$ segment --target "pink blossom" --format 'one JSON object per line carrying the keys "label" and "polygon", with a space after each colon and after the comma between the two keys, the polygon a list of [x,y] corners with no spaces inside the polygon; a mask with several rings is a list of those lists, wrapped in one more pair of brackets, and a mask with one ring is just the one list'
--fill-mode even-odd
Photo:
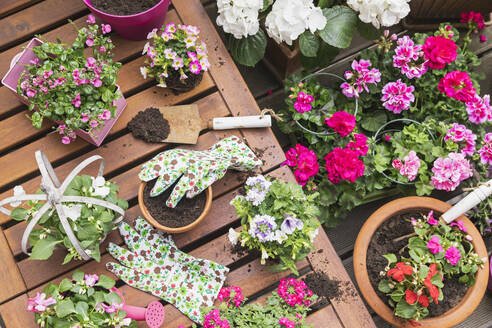
{"label": "pink blossom", "polygon": [[100,115],[100,119],[105,120],[109,120],[111,117],[111,112],[108,110],[104,110],[102,114]]}
{"label": "pink blossom", "polygon": [[390,135],[385,135],[384,139],[386,140],[384,141],[388,141],[392,138],[391,137]]}
{"label": "pink blossom", "polygon": [[114,303],[109,306],[104,303],[98,303],[104,308],[105,312],[109,314],[118,312],[119,309],[123,306],[122,304]]}
{"label": "pink blossom", "polygon": [[86,113],[82,113],[81,116],[81,121],[85,123],[89,121],[90,117],[90,115]]}
{"label": "pink blossom", "polygon": [[441,79],[439,83],[438,88],[441,92],[446,94],[447,96],[463,102],[471,101],[475,96],[475,88],[473,88],[473,84],[468,74],[468,73],[460,71],[453,71],[448,73]]}
{"label": "pink blossom", "polygon": [[394,82],[390,82],[385,85],[382,90],[383,95],[381,99],[383,102],[383,106],[388,110],[398,114],[404,110],[408,110],[411,104],[415,99],[413,94],[414,88],[413,86],[408,86],[399,79],[398,81]]}
{"label": "pink blossom", "polygon": [[350,182],[355,182],[356,179],[363,175],[365,168],[363,161],[359,159],[359,155],[357,151],[352,150],[348,148],[343,149],[338,147],[326,155],[324,159],[326,163],[325,167],[329,181],[335,184],[339,183],[342,180],[346,180]]}
{"label": "pink blossom", "polygon": [[444,37],[438,36],[430,36],[426,38],[423,47],[425,57],[428,61],[427,65],[433,69],[440,69],[444,68],[446,64],[450,63],[456,60],[458,47],[454,41],[450,39]]}
{"label": "pink blossom", "polygon": [[43,312],[51,305],[56,304],[56,300],[51,297],[47,298],[46,299],[46,294],[37,292],[36,296],[33,298],[29,298],[28,301],[26,311],[31,312],[39,312],[37,313]]}
{"label": "pink blossom", "polygon": [[31,98],[35,96],[37,92],[36,90],[31,88],[27,88],[26,93],[27,97]]}
{"label": "pink blossom", "polygon": [[76,97],[72,100],[72,104],[76,107],[77,107],[77,108],[81,106],[80,93],[78,93]]}
{"label": "pink blossom", "polygon": [[63,136],[61,140],[63,144],[70,144],[71,141],[69,137],[67,136]]}
{"label": "pink blossom", "polygon": [[443,250],[443,248],[440,243],[440,238],[437,236],[432,236],[430,240],[426,245],[429,250],[432,254],[436,254],[442,252]]}
{"label": "pink blossom", "polygon": [[441,190],[452,191],[464,180],[472,176],[473,173],[470,162],[465,157],[463,153],[450,153],[447,158],[437,158],[434,162],[434,166],[432,169],[433,175],[430,182],[436,189]]}
{"label": "pink blossom", "polygon": [[408,155],[404,157],[404,161],[403,165],[399,168],[400,172],[400,174],[407,177],[409,181],[413,181],[417,175],[418,174],[418,170],[421,164],[420,165],[420,160],[416,154],[414,150],[410,151]]}
{"label": "pink blossom", "polygon": [[431,225],[437,225],[439,221],[438,220],[434,218],[434,212],[432,209],[428,214],[427,219],[427,223],[429,223]]}
{"label": "pink blossom", "polygon": [[462,153],[469,156],[473,155],[475,151],[475,147],[477,136],[470,130],[466,128],[466,126],[454,123],[451,129],[449,129],[445,137],[444,136],[444,141],[451,140],[455,143],[465,142],[465,146],[462,150]]}
{"label": "pink blossom", "polygon": [[88,57],[86,61],[85,67],[90,68],[88,69],[92,69],[94,68],[96,63],[97,63],[97,60],[96,59],[92,57]]}
{"label": "pink blossom", "polygon": [[393,159],[392,166],[397,169],[401,169],[403,166],[403,165],[402,161],[398,158],[394,160]]}
{"label": "pink blossom", "polygon": [[103,34],[106,34],[111,32],[111,26],[108,24],[101,24],[101,29]]}
{"label": "pink blossom", "polygon": [[86,45],[90,47],[92,47],[94,44],[94,39],[89,37],[86,39]]}
{"label": "pink blossom", "polygon": [[57,129],[59,132],[59,134],[64,134],[66,127],[66,125],[64,124],[60,124]]}
{"label": "pink blossom", "polygon": [[466,232],[467,230],[465,226],[463,221],[462,220],[458,220],[458,221],[453,222],[449,225],[452,226],[457,226],[461,231]]}
{"label": "pink blossom", "polygon": [[319,166],[316,155],[313,151],[307,148],[300,144],[298,144],[293,148],[289,149],[286,154],[287,159],[283,164],[291,167],[295,167],[294,174],[298,183],[304,186],[309,179],[317,174],[319,170]]}
{"label": "pink blossom", "polygon": [[[422,49],[422,45],[415,45],[413,41],[407,36],[403,36],[402,38],[398,39],[397,43],[398,45],[393,56],[393,66],[401,69],[401,73],[406,75],[407,78],[411,79],[416,77],[418,78],[427,72],[428,68],[427,64],[427,60],[423,59],[424,55]],[[416,63],[420,60],[419,64]]]}
{"label": "pink blossom", "polygon": [[492,133],[487,133],[484,137],[484,146],[477,151],[480,155],[482,164],[487,164],[491,165],[492,163]]}
{"label": "pink blossom", "polygon": [[99,124],[98,121],[94,120],[91,120],[90,123],[89,123],[92,128],[96,128]]}
{"label": "pink blossom", "polygon": [[201,70],[201,66],[199,61],[197,60],[190,62],[189,66],[190,72],[191,72],[197,75],[200,74]]}
{"label": "pink blossom", "polygon": [[484,35],[480,35],[480,37],[479,38],[481,43],[483,43],[487,41],[487,37]]}
{"label": "pink blossom", "polygon": [[89,14],[87,19],[86,22],[90,24],[94,24],[96,21],[95,22],[95,17],[91,14]]}
{"label": "pink blossom", "polygon": [[460,22],[466,23],[467,22],[472,21],[476,26],[477,30],[482,30],[485,26],[484,19],[481,13],[479,12],[469,11],[471,12],[465,12],[461,13],[461,18]]}
{"label": "pink blossom", "polygon": [[469,116],[469,121],[476,124],[480,124],[492,120],[492,109],[490,105],[490,96],[485,94],[482,98],[475,94],[475,96],[470,100],[466,102],[466,110]]}
{"label": "pink blossom", "polygon": [[345,96],[350,97],[354,97],[358,98],[360,93],[364,91],[369,92],[367,84],[377,84],[381,79],[381,74],[378,69],[374,68],[370,69],[368,68],[372,65],[369,60],[361,59],[358,61],[354,60],[351,65],[353,71],[346,71],[344,76],[347,80],[351,80],[350,83],[346,82],[341,84],[342,92]]}
{"label": "pink blossom", "polygon": [[452,246],[448,248],[445,253],[445,259],[452,265],[456,265],[459,261],[461,257],[461,253],[460,252],[456,247]]}
{"label": "pink blossom", "polygon": [[347,144],[347,148],[349,148],[355,151],[361,156],[365,156],[368,152],[369,148],[367,144],[367,137],[363,134],[355,134],[354,137],[355,141],[352,141]]}
{"label": "pink blossom", "polygon": [[93,87],[96,87],[97,88],[102,86],[102,82],[99,78],[95,78],[95,79],[90,82],[95,86]]}
{"label": "pink blossom", "polygon": [[296,102],[294,103],[294,107],[299,113],[303,113],[311,110],[312,109],[312,105],[311,104],[314,100],[313,96],[305,93],[305,92],[300,91],[297,95]]}
{"label": "pink blossom", "polygon": [[285,317],[283,317],[279,319],[279,324],[287,328],[295,328],[296,324],[294,321],[292,321]]}
{"label": "pink blossom", "polygon": [[84,275],[85,283],[87,286],[92,287],[96,284],[99,279],[98,275],[96,274],[86,274]]}
{"label": "pink blossom", "polygon": [[198,60],[197,55],[195,52],[187,51],[187,54],[189,58],[193,61]]}
{"label": "pink blossom", "polygon": [[100,46],[99,51],[105,53],[106,51],[106,50],[105,46]]}
{"label": "pink blossom", "polygon": [[179,57],[175,57],[177,58],[174,58],[172,66],[175,70],[179,70],[178,69],[183,67],[184,65],[183,59]]}
{"label": "pink blossom", "polygon": [[339,111],[334,113],[331,117],[325,119],[325,124],[334,129],[338,133],[339,133],[341,137],[345,137],[351,133],[355,127],[356,117],[344,111]]}

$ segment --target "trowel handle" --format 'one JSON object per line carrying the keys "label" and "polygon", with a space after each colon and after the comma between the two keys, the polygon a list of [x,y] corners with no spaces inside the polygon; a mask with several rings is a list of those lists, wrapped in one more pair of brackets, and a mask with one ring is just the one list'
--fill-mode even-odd
{"label": "trowel handle", "polygon": [[269,115],[257,115],[255,116],[249,116],[227,117],[221,117],[212,119],[208,124],[210,129],[217,130],[221,130],[241,128],[254,128],[271,127],[272,123],[271,116]]}
{"label": "trowel handle", "polygon": [[492,180],[490,180],[486,183],[481,185],[476,189],[470,193],[442,215],[442,219],[448,223],[453,221],[460,216],[465,213],[469,210],[473,208],[492,194]]}

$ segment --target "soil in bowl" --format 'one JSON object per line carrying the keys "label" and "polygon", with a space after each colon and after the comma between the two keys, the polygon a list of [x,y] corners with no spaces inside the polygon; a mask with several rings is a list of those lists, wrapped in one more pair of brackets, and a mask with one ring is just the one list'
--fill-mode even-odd
{"label": "soil in bowl", "polygon": [[[393,239],[409,234],[413,232],[413,228],[410,222],[410,218],[421,218],[424,213],[415,211],[416,212],[397,215],[385,221],[376,231],[368,247],[366,263],[369,277],[372,286],[380,298],[388,305],[388,297],[378,290],[378,285],[381,280],[387,278],[379,273],[384,270],[387,264],[387,260],[382,255],[390,253],[396,254],[399,258],[398,253],[408,242],[407,238],[398,242],[392,242]],[[444,299],[437,304],[433,303],[429,305],[429,317],[435,317],[443,314],[457,305],[462,300],[468,289],[467,285],[459,283],[457,274],[450,279],[445,278],[444,282],[443,293]],[[409,258],[408,252],[406,249],[401,256]],[[440,217],[441,213],[434,213],[435,218]]]}
{"label": "soil in bowl", "polygon": [[165,81],[168,88],[172,90],[174,94],[179,94],[193,90],[197,86],[199,85],[203,77],[203,71],[198,74],[188,73],[188,78],[181,80],[179,71],[174,71],[176,70],[172,69],[168,71],[168,76]]}
{"label": "soil in bowl", "polygon": [[196,220],[200,216],[204,209],[206,201],[206,193],[205,191],[190,199],[185,196],[183,197],[175,208],[169,208],[165,204],[173,189],[174,185],[170,187],[164,192],[158,196],[154,197],[150,197],[150,193],[157,180],[149,181],[144,188],[143,199],[144,204],[153,218],[162,225],[171,228],[177,228],[189,225]]}
{"label": "soil in bowl", "polygon": [[131,132],[134,137],[137,138],[142,139],[146,142],[151,143],[157,143],[161,142],[168,137],[170,131],[170,127],[169,123],[163,116],[159,109],[151,107],[139,112],[128,124],[128,128]]}
{"label": "soil in bowl", "polygon": [[141,0],[137,1],[133,0],[92,0],[91,2],[94,7],[103,12],[114,15],[121,16],[125,16],[137,14],[145,11],[155,6],[161,0]]}

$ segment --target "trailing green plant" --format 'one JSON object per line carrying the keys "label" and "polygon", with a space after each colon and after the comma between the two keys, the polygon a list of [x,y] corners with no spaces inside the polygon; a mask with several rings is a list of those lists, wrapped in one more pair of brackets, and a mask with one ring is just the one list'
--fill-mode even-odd
{"label": "trailing green plant", "polygon": [[408,243],[401,251],[408,251],[408,256],[397,254],[387,254],[383,255],[388,261],[388,265],[380,274],[386,278],[379,281],[378,289],[387,295],[389,305],[393,308],[396,316],[409,320],[412,325],[418,326],[420,321],[429,315],[428,306],[432,303],[437,304],[444,299],[442,290],[447,280],[454,276],[458,276],[460,282],[470,287],[474,285],[476,272],[485,265],[486,259],[480,259],[474,251],[471,236],[466,233],[466,228],[461,220],[448,225],[433,217],[433,210],[419,218],[411,218],[410,222],[414,228],[414,234],[408,238]]}
{"label": "trailing green plant", "polygon": [[81,271],[77,269],[72,276],[72,279],[65,278],[58,284],[49,283],[44,289],[42,293],[38,292],[36,296],[28,299],[26,311],[35,312],[35,321],[40,327],[49,328],[121,328],[125,327],[132,328],[137,328],[137,322],[129,318],[125,318],[127,313],[121,309],[122,305],[122,298],[114,291],[115,281],[105,275],[85,274]]}
{"label": "trailing green plant", "polygon": [[314,249],[313,241],[318,232],[319,223],[317,219],[319,212],[318,208],[315,204],[318,194],[314,193],[306,195],[301,186],[278,179],[271,180],[261,175],[248,178],[245,184],[245,194],[237,196],[230,202],[236,208],[236,214],[240,218],[242,230],[237,233],[233,228],[229,232],[229,240],[234,244],[240,242],[242,246],[261,252],[261,263],[265,264],[267,259],[277,260],[281,263],[272,269],[277,270],[289,269],[297,275],[296,262],[305,258],[310,251]]}

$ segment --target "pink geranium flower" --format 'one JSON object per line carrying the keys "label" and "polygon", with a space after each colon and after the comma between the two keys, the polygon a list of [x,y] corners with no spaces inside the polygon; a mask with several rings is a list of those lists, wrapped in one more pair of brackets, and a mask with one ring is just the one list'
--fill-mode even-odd
{"label": "pink geranium flower", "polygon": [[440,243],[440,238],[437,236],[432,236],[426,246],[432,254],[436,254],[442,252],[443,250],[443,248]]}
{"label": "pink geranium flower", "polygon": [[345,137],[351,133],[355,127],[355,123],[356,117],[344,111],[338,111],[333,114],[330,118],[325,118],[325,124],[334,129],[338,133],[339,133],[341,137]]}
{"label": "pink geranium flower", "polygon": [[410,151],[408,155],[404,157],[404,161],[402,166],[399,168],[400,172],[400,174],[407,177],[409,181],[413,181],[417,175],[418,174],[418,170],[420,166],[421,165],[420,160],[416,154],[414,150]]}
{"label": "pink geranium flower", "polygon": [[279,319],[279,325],[284,327],[287,328],[295,328],[296,324],[295,322],[285,317],[283,317]]}
{"label": "pink geranium flower", "polygon": [[415,45],[413,41],[408,36],[404,36],[398,39],[397,43],[398,45],[395,50],[395,54],[393,56],[393,66],[401,69],[401,73],[406,75],[407,78],[411,79],[416,77],[418,78],[427,72],[428,69],[427,60],[423,60],[424,54],[422,50],[423,46],[421,45]]}
{"label": "pink geranium flower", "polygon": [[440,222],[438,220],[434,218],[434,212],[432,209],[428,214],[427,219],[427,223],[429,223],[431,225],[436,225]]}
{"label": "pink geranium flower", "polygon": [[294,174],[297,182],[301,185],[305,185],[309,179],[317,174],[319,170],[319,166],[317,158],[315,153],[307,148],[300,144],[298,144],[293,148],[289,149],[286,154],[287,160],[282,164],[295,168]]}
{"label": "pink geranium flower", "polygon": [[485,26],[484,19],[481,13],[479,12],[469,11],[471,12],[465,12],[461,13],[461,18],[460,22],[466,23],[470,21],[472,21],[476,26],[477,30],[482,30]]}
{"label": "pink geranium flower", "polygon": [[391,111],[396,114],[400,113],[404,110],[408,110],[411,104],[415,99],[413,94],[414,88],[413,86],[408,86],[399,79],[398,81],[394,82],[390,82],[385,85],[382,90],[383,97],[382,95],[381,101],[383,101],[383,105],[387,110]]}
{"label": "pink geranium flower", "polygon": [[456,265],[459,261],[461,257],[461,253],[460,252],[456,247],[452,246],[448,248],[445,253],[445,259],[452,265]]}
{"label": "pink geranium flower", "polygon": [[37,292],[36,296],[33,298],[29,298],[28,301],[26,311],[31,312],[43,312],[51,305],[56,304],[56,300],[51,297],[47,298],[46,299],[46,294]]}
{"label": "pink geranium flower", "polygon": [[468,74],[468,73],[460,71],[453,71],[446,74],[444,78],[441,79],[439,83],[438,88],[441,92],[446,94],[447,96],[455,99],[459,101],[466,102],[473,100],[475,96],[475,88],[473,88],[473,84]]}
{"label": "pink geranium flower", "polygon": [[473,173],[470,162],[466,159],[464,154],[460,153],[450,153],[447,158],[439,158],[434,161],[434,166],[432,169],[433,175],[430,182],[436,189],[441,190],[452,191],[464,180],[472,176]]}
{"label": "pink geranium flower", "polygon": [[354,181],[364,174],[365,167],[363,161],[359,159],[359,152],[347,148],[343,149],[338,147],[326,155],[324,159],[326,163],[325,167],[328,179],[333,183],[336,184],[342,180],[346,180],[350,182],[356,182]]}
{"label": "pink geranium flower", "polygon": [[342,92],[345,96],[350,97],[354,97],[358,98],[360,93],[364,91],[369,92],[367,84],[377,84],[381,79],[381,74],[379,70],[375,68],[369,69],[372,64],[369,60],[361,59],[359,61],[355,60],[353,61],[351,66],[354,71],[346,71],[344,75],[347,80],[350,80],[350,82],[345,82],[341,84]]}
{"label": "pink geranium flower", "polygon": [[444,68],[446,64],[453,62],[457,56],[457,46],[453,40],[444,37],[438,36],[430,36],[424,41],[423,49],[425,57],[428,61],[428,66],[433,69],[440,69]]}
{"label": "pink geranium flower", "polygon": [[487,133],[484,138],[484,146],[477,151],[480,155],[481,159],[481,163],[484,164],[492,165],[492,133]]}
{"label": "pink geranium flower", "polygon": [[297,94],[296,102],[294,103],[294,107],[299,113],[303,113],[311,110],[312,109],[312,105],[311,104],[314,100],[313,96],[301,91]]}
{"label": "pink geranium flower", "polygon": [[466,232],[467,230],[465,226],[464,227],[464,222],[462,220],[458,220],[458,221],[453,222],[449,225],[452,226],[457,226],[461,231]]}
{"label": "pink geranium flower", "polygon": [[101,26],[102,34],[106,34],[111,32],[111,26],[108,24],[101,24]]}
{"label": "pink geranium flower", "polygon": [[464,143],[465,147],[462,149],[462,153],[469,156],[473,155],[475,151],[475,147],[477,136],[470,130],[466,128],[466,126],[457,123],[453,123],[452,128],[448,130],[447,135],[444,137],[444,141],[451,140],[455,143]]}
{"label": "pink geranium flower", "polygon": [[469,116],[469,121],[476,124],[480,124],[492,120],[492,109],[490,105],[490,95],[484,95],[483,98],[475,94],[473,98],[466,102],[466,110]]}
{"label": "pink geranium flower", "polygon": [[355,151],[361,156],[365,156],[368,152],[369,148],[367,144],[367,137],[363,134],[355,134],[354,137],[355,141],[352,141],[347,144],[347,148],[349,148]]}

